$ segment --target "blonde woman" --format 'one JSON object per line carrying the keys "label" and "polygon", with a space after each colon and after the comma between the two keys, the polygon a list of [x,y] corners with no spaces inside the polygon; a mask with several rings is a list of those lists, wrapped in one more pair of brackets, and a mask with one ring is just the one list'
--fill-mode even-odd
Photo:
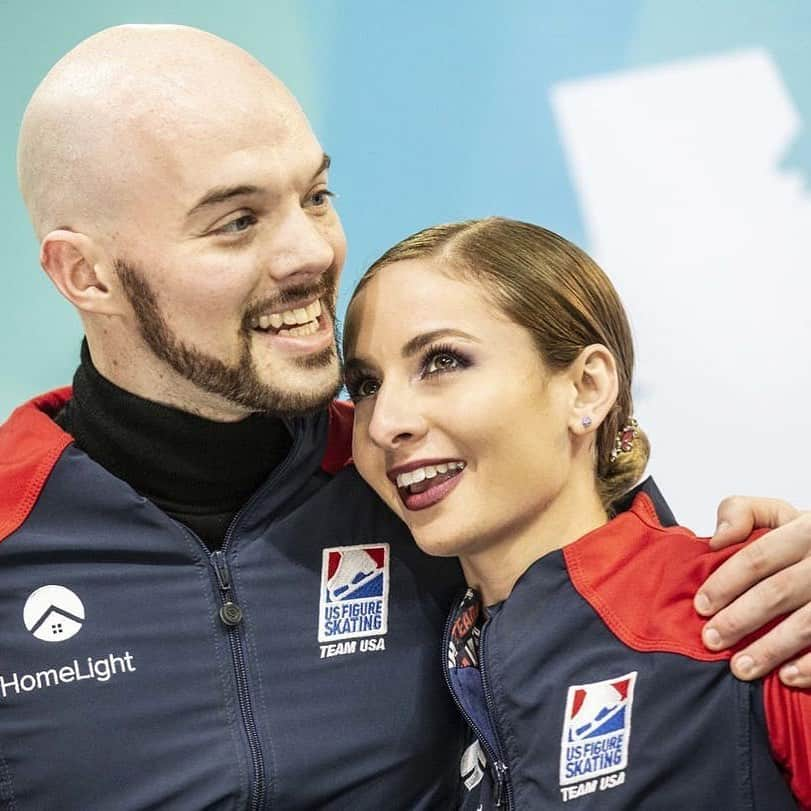
{"label": "blonde woman", "polygon": [[750,683],[738,681],[727,668],[730,651],[710,652],[699,642],[702,622],[692,606],[695,589],[729,553],[710,554],[705,542],[677,524],[651,479],[634,488],[647,464],[649,442],[634,417],[631,390],[633,350],[628,322],[615,290],[601,269],[577,247],[543,228],[509,220],[493,219],[428,228],[393,247],[364,275],[349,307],[345,342],[347,386],[355,402],[354,460],[361,474],[408,526],[420,548],[433,555],[459,557],[469,588],[449,616],[445,640],[445,679],[473,734],[463,765],[466,788],[464,808],[707,809],[811,807],[811,765],[806,739],[811,723],[811,693],[785,687],[774,674]]}

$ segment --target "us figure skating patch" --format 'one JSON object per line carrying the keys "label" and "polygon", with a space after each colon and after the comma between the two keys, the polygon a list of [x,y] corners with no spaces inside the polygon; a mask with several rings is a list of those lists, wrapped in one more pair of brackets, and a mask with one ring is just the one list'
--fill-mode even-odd
{"label": "us figure skating patch", "polygon": [[364,637],[385,635],[387,628],[388,596],[389,592],[389,544],[383,543],[323,549],[318,632],[318,641],[323,644]]}
{"label": "us figure skating patch", "polygon": [[633,699],[637,671],[591,684],[573,685],[568,688],[561,744],[560,780],[563,801],[624,784],[628,757]]}

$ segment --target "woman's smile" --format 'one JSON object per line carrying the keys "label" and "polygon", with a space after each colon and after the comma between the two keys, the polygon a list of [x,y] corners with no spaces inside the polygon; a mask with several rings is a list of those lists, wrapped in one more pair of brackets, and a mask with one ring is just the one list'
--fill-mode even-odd
{"label": "woman's smile", "polygon": [[439,503],[457,486],[463,474],[466,464],[463,460],[446,460],[444,461],[419,461],[400,466],[389,470],[387,475],[396,485],[400,498],[407,509],[414,511],[425,509]]}

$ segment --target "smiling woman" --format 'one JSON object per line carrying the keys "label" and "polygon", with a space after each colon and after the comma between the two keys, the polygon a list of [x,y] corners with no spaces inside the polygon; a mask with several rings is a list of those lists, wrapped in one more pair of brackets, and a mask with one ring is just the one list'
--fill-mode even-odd
{"label": "smiling woman", "polygon": [[[631,385],[633,350],[627,319],[614,289],[599,267],[585,254],[555,234],[524,223],[492,220],[435,227],[404,241],[387,252],[362,278],[348,313],[346,338],[346,382],[357,404],[355,458],[362,473],[388,484],[380,494],[409,524],[420,546],[436,554],[459,554],[463,545],[474,544],[479,553],[503,555],[503,544],[511,551],[513,581],[539,554],[561,545],[563,530],[573,540],[604,521],[614,502],[640,478],[647,460],[648,446],[642,430],[629,451],[611,461],[615,435],[632,417]],[[463,520],[449,508],[417,516],[416,512],[440,502],[463,478],[468,482],[453,502],[467,501]],[[548,539],[538,528],[548,524],[550,507],[560,517]],[[513,584],[504,580],[491,597],[501,599]],[[467,565],[490,569],[478,553]],[[565,514],[574,523],[566,528],[559,523]],[[438,465],[452,466],[443,474],[435,474]],[[504,523],[505,503],[510,505],[510,520]],[[509,576],[501,564],[500,577]]]}
{"label": "smiling woman", "polygon": [[[728,553],[714,554],[690,531],[678,526],[651,479],[629,492],[644,471],[650,446],[633,416],[631,385],[634,353],[627,318],[614,287],[596,263],[573,244],[538,226],[496,218],[428,228],[391,248],[363,277],[349,306],[345,336],[346,384],[356,404],[353,454],[360,473],[410,528],[418,545],[431,555],[458,555],[470,588],[448,619],[445,678],[472,731],[464,807],[553,808],[579,797],[581,808],[742,807],[743,803],[777,809],[811,805],[811,771],[804,733],[811,721],[811,694],[783,687],[774,674],[754,683],[739,683],[727,669],[728,652],[709,652],[699,643],[701,623],[692,606],[693,591]],[[661,686],[675,684],[683,689],[664,693]],[[490,769],[474,768],[485,759]]]}

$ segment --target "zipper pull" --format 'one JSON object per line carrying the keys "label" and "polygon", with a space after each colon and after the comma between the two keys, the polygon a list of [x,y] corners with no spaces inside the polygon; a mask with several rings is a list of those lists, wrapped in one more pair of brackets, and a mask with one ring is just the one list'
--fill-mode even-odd
{"label": "zipper pull", "polygon": [[238,604],[230,599],[231,580],[225,556],[220,549],[212,553],[211,559],[222,595],[223,603],[219,610],[219,616],[224,625],[231,627],[238,625],[242,619],[242,611]]}
{"label": "zipper pull", "polygon": [[494,760],[494,767],[496,774],[495,801],[495,806],[498,808],[502,807],[502,801],[504,798],[504,790],[507,777],[507,765],[499,760]]}

